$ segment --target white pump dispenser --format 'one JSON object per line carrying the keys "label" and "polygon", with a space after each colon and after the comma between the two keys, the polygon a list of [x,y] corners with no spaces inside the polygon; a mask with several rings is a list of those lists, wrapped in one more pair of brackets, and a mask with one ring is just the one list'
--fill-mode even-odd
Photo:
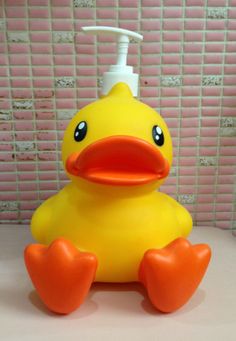
{"label": "white pump dispenser", "polygon": [[119,28],[103,26],[91,26],[89,27],[82,27],[82,29],[85,33],[98,34],[100,33],[105,34],[114,35],[118,36],[118,53],[116,65],[110,65],[109,71],[105,72],[103,76],[102,95],[106,95],[115,84],[119,82],[123,82],[129,85],[133,95],[136,97],[138,93],[138,74],[133,73],[133,67],[127,65],[128,46],[131,37],[139,41],[143,40],[143,36],[135,32],[128,30]]}

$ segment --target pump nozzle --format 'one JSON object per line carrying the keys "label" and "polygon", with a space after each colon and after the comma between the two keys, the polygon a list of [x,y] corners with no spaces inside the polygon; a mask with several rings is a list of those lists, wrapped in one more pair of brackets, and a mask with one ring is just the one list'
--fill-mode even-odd
{"label": "pump nozzle", "polygon": [[103,34],[115,35],[118,36],[118,41],[117,60],[116,65],[111,65],[108,72],[105,72],[103,76],[103,80],[102,95],[106,95],[115,84],[119,82],[123,82],[128,84],[133,94],[133,96],[137,96],[138,90],[138,74],[133,73],[133,66],[127,66],[127,59],[128,49],[130,38],[133,38],[139,41],[143,40],[143,36],[135,32],[124,29],[112,27],[102,26],[92,26],[90,27],[82,27],[82,29],[85,33],[98,34],[102,33]]}

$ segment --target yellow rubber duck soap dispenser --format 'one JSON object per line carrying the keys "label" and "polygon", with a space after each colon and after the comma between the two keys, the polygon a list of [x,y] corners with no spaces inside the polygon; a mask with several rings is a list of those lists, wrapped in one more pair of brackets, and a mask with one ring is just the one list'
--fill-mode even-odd
{"label": "yellow rubber duck soap dispenser", "polygon": [[93,282],[141,282],[146,289],[151,302],[161,312],[172,312],[184,305],[196,290],[207,268],[211,253],[210,249],[206,244],[191,245],[186,239],[192,228],[192,219],[187,210],[172,198],[156,190],[168,176],[172,160],[172,142],[168,129],[162,117],[154,110],[136,99],[138,88],[138,75],[134,73],[132,67],[126,65],[129,39],[143,40],[141,35],[124,29],[99,26],[101,27],[84,27],[83,32],[90,34],[114,34],[118,39],[118,55],[117,64],[110,67],[109,71],[104,74],[103,81],[102,98],[86,106],[74,115],[65,132],[62,147],[62,157],[65,170],[71,181],[58,193],[41,204],[32,217],[31,226],[32,234],[39,244],[31,244],[25,248],[25,263],[30,277],[41,299],[49,309],[57,313],[67,314],[78,308],[84,300]]}

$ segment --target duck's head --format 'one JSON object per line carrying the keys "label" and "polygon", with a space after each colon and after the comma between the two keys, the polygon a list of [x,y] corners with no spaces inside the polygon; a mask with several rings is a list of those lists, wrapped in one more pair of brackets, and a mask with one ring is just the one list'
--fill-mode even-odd
{"label": "duck's head", "polygon": [[79,186],[92,188],[95,187],[110,188],[111,186],[122,189],[126,188],[146,189],[159,187],[168,174],[172,160],[172,147],[171,138],[167,127],[163,119],[158,113],[148,106],[133,98],[129,88],[125,83],[118,83],[111,90],[107,96],[93,103],[86,106],[75,115],[69,124],[65,132],[62,149],[62,155],[64,166],[70,179]]}

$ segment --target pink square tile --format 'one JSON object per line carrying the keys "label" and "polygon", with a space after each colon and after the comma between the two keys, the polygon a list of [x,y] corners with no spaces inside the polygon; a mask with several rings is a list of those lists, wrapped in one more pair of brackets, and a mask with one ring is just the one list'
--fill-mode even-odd
{"label": "pink square tile", "polygon": [[224,39],[225,33],[223,32],[206,32],[206,41],[224,41]]}
{"label": "pink square tile", "polygon": [[227,98],[223,98],[223,106],[228,107],[234,107],[235,109],[236,99],[236,98],[232,97],[225,97]]}
{"label": "pink square tile", "polygon": [[182,16],[182,8],[166,8],[166,9],[164,8],[163,14],[164,18],[181,18]]}
{"label": "pink square tile", "polygon": [[35,31],[50,31],[51,26],[50,21],[44,19],[44,20],[35,19],[31,19],[30,18],[29,23],[30,30]]}
{"label": "pink square tile", "polygon": [[178,97],[180,94],[180,89],[176,88],[164,88],[164,86],[161,90],[161,97]]}
{"label": "pink square tile", "polygon": [[[71,18],[72,14],[72,12],[70,8],[68,7],[69,8],[63,7],[53,7],[51,11],[51,14],[52,18],[69,18],[67,19]],[[75,10],[77,10],[76,8]]]}
{"label": "pink square tile", "polygon": [[221,102],[221,99],[219,98],[215,98],[205,97],[207,98],[202,98],[202,106],[211,106],[209,107],[215,106],[219,107]]}
{"label": "pink square tile", "polygon": [[[191,147],[196,147],[197,143],[197,142],[196,138],[186,137],[188,138],[182,138],[181,142],[181,146],[184,147],[184,146]],[[188,172],[190,173],[191,171],[191,174],[196,172],[196,169],[195,168],[185,169],[183,168],[181,172],[179,169],[179,174],[182,174],[183,175]]]}
{"label": "pink square tile", "polygon": [[170,7],[175,6],[182,6],[182,0],[165,0],[165,1],[164,5],[167,6],[172,6]]}
{"label": "pink square tile", "polygon": [[200,96],[200,89],[197,87],[184,87],[183,90],[182,94],[184,95],[182,96]]}
{"label": "pink square tile", "polygon": [[74,109],[76,108],[76,104],[75,101],[70,100],[72,99],[68,100],[58,100],[60,99],[56,100],[56,108],[59,109]]}
{"label": "pink square tile", "polygon": [[90,8],[75,8],[74,10],[74,14],[75,18],[80,19],[94,19],[95,17],[95,12],[96,14],[95,10],[94,10]]}
{"label": "pink square tile", "polygon": [[152,108],[156,108],[160,106],[159,100],[157,99],[152,99],[146,98],[148,99],[142,99],[143,103],[144,103],[152,107]]}
{"label": "pink square tile", "polygon": [[184,23],[186,31],[187,30],[204,30],[204,26],[205,24],[204,20],[199,19],[197,20],[193,20],[195,21],[191,20],[193,19],[185,18],[185,23]]}
{"label": "pink square tile", "polygon": [[15,119],[24,120],[32,120],[33,118],[33,113],[29,111],[15,111],[14,113],[13,111],[13,116]]}
{"label": "pink square tile", "polygon": [[28,4],[31,6],[47,6],[48,4],[48,0],[28,0]]}
{"label": "pink square tile", "polygon": [[14,31],[23,30],[21,31],[26,31],[28,27],[28,24],[26,20],[22,19],[18,19],[20,18],[16,19],[8,19],[7,22],[7,29],[11,31],[11,30]]}
{"label": "pink square tile", "polygon": [[[124,0],[119,0],[119,6],[122,7],[137,7],[139,6],[138,1],[139,0],[128,0],[130,1]],[[145,3],[142,4],[145,6]]]}
{"label": "pink square tile", "polygon": [[161,16],[161,9],[157,8],[142,8],[141,15],[142,18],[148,18],[146,19],[155,18],[160,18]]}
{"label": "pink square tile", "polygon": [[70,20],[61,20],[57,19],[59,20],[54,19],[52,22],[52,30],[59,31],[72,31],[73,29],[73,22]]}
{"label": "pink square tile", "polygon": [[182,106],[185,107],[197,107],[199,106],[199,102],[200,102],[199,98],[182,98],[181,103]]}
{"label": "pink square tile", "polygon": [[[181,45],[181,44],[165,43],[162,45],[162,49],[164,53],[180,53],[182,48]],[[155,53],[159,53],[158,51],[156,52],[152,52]]]}
{"label": "pink square tile", "polygon": [[78,88],[83,87],[92,87],[96,88],[97,84],[97,79],[95,78],[91,78],[85,77],[87,78],[83,77],[85,78],[79,78],[77,81],[77,86]]}
{"label": "pink square tile", "polygon": [[51,54],[52,52],[52,47],[48,44],[32,44],[31,46],[31,50],[32,54]]}
{"label": "pink square tile", "polygon": [[203,0],[186,0],[186,5],[189,6],[204,6],[205,1]]}
{"label": "pink square tile", "polygon": [[222,30],[226,29],[226,23],[225,21],[215,20],[210,20],[208,21],[207,22],[206,29],[209,30]]}
{"label": "pink square tile", "polygon": [[184,57],[184,64],[192,64],[196,65],[197,64],[201,64],[202,62],[203,56],[198,54],[185,54]]}
{"label": "pink square tile", "polygon": [[32,96],[32,90],[30,89],[12,89],[12,97],[15,98],[29,99],[30,98],[31,100]]}
{"label": "pink square tile", "polygon": [[178,107],[179,105],[179,99],[177,98],[162,98],[161,101],[161,106],[164,107]]}
{"label": "pink square tile", "polygon": [[[21,53],[25,54],[29,53],[30,49],[28,45],[24,44],[21,43],[21,44],[12,43],[8,45],[9,53],[14,54]],[[2,62],[3,64],[3,61]]]}
{"label": "pink square tile", "polygon": [[[19,216],[18,212],[10,211],[8,212],[1,212],[0,215],[0,220],[3,221],[18,221],[18,214]],[[4,190],[4,188],[2,189],[1,187],[1,190]],[[8,190],[7,188],[6,190]]]}
{"label": "pink square tile", "polygon": [[141,96],[144,97],[157,97],[158,95],[158,90],[157,88],[153,88],[149,87],[151,88],[141,88],[140,93]]}
{"label": "pink square tile", "polygon": [[21,121],[16,121],[15,124],[15,129],[18,131],[33,131],[33,123],[29,121],[19,122]]}
{"label": "pink square tile", "polygon": [[97,95],[96,90],[97,89],[92,89],[88,88],[87,90],[87,88],[85,89],[82,88],[77,90],[78,98],[96,98]]}
{"label": "pink square tile", "polygon": [[[143,55],[141,58],[141,62],[142,64],[153,65],[160,65],[160,56],[156,55]],[[135,65],[137,62],[137,60],[133,60],[133,62],[128,65]],[[129,58],[128,61],[130,60]]]}
{"label": "pink square tile", "polygon": [[166,76],[167,75],[179,75],[181,73],[180,66],[178,65],[174,66],[176,65],[170,65],[166,66],[162,66],[161,68],[162,74]]}
{"label": "pink square tile", "polygon": [[[142,67],[140,68],[141,80],[143,77],[150,76],[156,76],[160,74],[160,69],[158,67],[152,66],[144,66],[146,67]],[[145,83],[145,80],[144,81]]]}
{"label": "pink square tile", "polygon": [[[117,1],[115,0],[97,0],[96,2],[96,6],[99,7],[111,7],[116,6]],[[136,1],[132,1],[126,2],[128,1],[122,1],[124,2],[122,5],[120,0],[120,7],[125,7],[123,6],[132,7],[136,7],[138,2],[137,1],[137,0]]]}
{"label": "pink square tile", "polygon": [[203,8],[199,7],[201,8],[197,7],[199,8],[186,8],[185,13],[186,17],[191,18],[204,18],[205,14],[204,6]]}
{"label": "pink square tile", "polygon": [[53,80],[51,79],[47,79],[47,78],[45,79],[33,79],[33,86],[36,88],[52,88],[54,84]]}
{"label": "pink square tile", "polygon": [[181,41],[182,37],[182,32],[164,32],[163,35],[163,40],[166,41],[175,41],[173,42]]}
{"label": "pink square tile", "polygon": [[218,128],[214,128],[212,127],[210,128],[202,128],[201,131],[201,136],[204,137],[217,137],[218,135]]}
{"label": "pink square tile", "polygon": [[0,87],[9,87],[9,81],[6,77],[5,79],[0,79]]}
{"label": "pink square tile", "polygon": [[[97,48],[98,53],[103,54],[115,54],[116,52],[116,48],[115,44],[110,44],[108,45],[99,45]],[[95,53],[95,48],[89,45],[85,45],[80,47],[82,48],[77,50],[79,51],[77,52],[85,54],[90,54]],[[129,50],[129,54],[131,52],[130,48]]]}
{"label": "pink square tile", "polygon": [[0,55],[0,64],[5,66],[6,65],[8,64],[7,58],[8,57],[4,55]]}
{"label": "pink square tile", "polygon": [[74,76],[74,71],[71,67],[63,66],[55,66],[54,71],[54,73],[55,77],[66,76]]}
{"label": "pink square tile", "polygon": [[183,25],[184,25],[183,21],[179,20],[177,20],[173,21],[172,19],[170,20],[166,19],[163,23],[163,30],[181,30],[183,29]]}
{"label": "pink square tile", "polygon": [[74,98],[76,97],[76,93],[75,89],[56,89],[55,96],[55,97],[59,99],[65,98],[69,99],[67,98]]}
{"label": "pink square tile", "polygon": [[6,17],[11,18],[25,18],[26,16],[26,7],[17,7],[13,6],[15,7],[6,7],[5,9]]}
{"label": "pink square tile", "polygon": [[145,32],[143,33],[144,41],[148,43],[149,42],[160,42],[160,32]]}
{"label": "pink square tile", "polygon": [[9,63],[12,65],[29,65],[30,63],[30,59],[29,55],[25,54],[27,55],[21,54],[23,55],[10,55],[9,58]]}
{"label": "pink square tile", "polygon": [[52,56],[48,55],[33,55],[32,58],[32,64],[35,65],[52,65],[53,61],[52,60]]}
{"label": "pink square tile", "polygon": [[0,77],[8,77],[8,72],[7,68],[0,68]]}
{"label": "pink square tile", "polygon": [[153,30],[153,31],[158,30],[156,31],[160,30],[160,22],[158,21],[147,20],[143,20],[141,23],[142,30],[146,31]]}
{"label": "pink square tile", "polygon": [[167,55],[162,56],[162,64],[180,64],[181,58],[181,56],[179,55],[172,55],[169,54]]}
{"label": "pink square tile", "polygon": [[205,55],[204,58],[204,63],[207,64],[219,64],[223,63],[223,55],[219,54],[218,55],[216,54],[207,54],[209,55]]}
{"label": "pink square tile", "polygon": [[55,55],[54,58],[54,64],[57,65],[64,65],[68,66],[69,65],[73,65],[74,63],[74,56],[72,55]]}
{"label": "pink square tile", "polygon": [[236,28],[236,21],[234,20],[228,20],[228,30],[235,30]]}
{"label": "pink square tile", "polygon": [[125,8],[127,9],[120,9],[119,12],[119,19],[124,20],[137,20],[139,15],[139,13],[137,9],[129,9]]}
{"label": "pink square tile", "polygon": [[54,112],[48,112],[42,111],[44,112],[38,111],[36,111],[36,119],[41,119],[46,120],[55,119],[55,115],[56,116]]}
{"label": "pink square tile", "polygon": [[30,8],[29,11],[29,16],[32,18],[41,18],[39,19],[48,18],[49,16],[49,10],[46,8]]}
{"label": "pink square tile", "polygon": [[31,85],[31,81],[27,78],[18,78],[14,79],[11,79],[11,86],[14,88],[29,88]]}
{"label": "pink square tile", "polygon": [[54,108],[53,101],[48,100],[44,100],[40,99],[40,100],[34,102],[34,106],[36,110],[42,109],[45,110],[52,110]]}
{"label": "pink square tile", "polygon": [[78,67],[76,70],[76,71],[79,77],[80,76],[97,76],[96,68],[92,66],[93,67],[82,67],[84,68]]}
{"label": "pink square tile", "polygon": [[37,42],[50,43],[51,41],[51,32],[38,32],[36,33],[31,33],[30,35],[30,39],[32,42],[36,42],[39,43]]}
{"label": "pink square tile", "polygon": [[[5,0],[5,5],[10,6],[16,6],[16,1],[14,0]],[[17,0],[17,6],[23,6],[27,4],[27,1],[25,0]]]}
{"label": "pink square tile", "polygon": [[220,6],[218,7],[222,6],[222,7],[226,6],[227,1],[225,0],[208,0],[208,6],[212,6],[212,7],[216,6],[216,7]]}
{"label": "pink square tile", "polygon": [[36,66],[38,67],[33,67],[32,69],[32,73],[34,77],[52,77],[53,75],[53,69],[49,67],[43,67],[39,66],[41,67]]}
{"label": "pink square tile", "polygon": [[188,118],[187,120],[183,120],[182,124],[182,128],[198,128],[199,124],[199,119],[197,118]]}
{"label": "pink square tile", "polygon": [[190,41],[194,42],[198,41],[202,42],[203,38],[203,33],[201,32],[191,31],[193,32],[185,32],[185,41]]}
{"label": "pink square tile", "polygon": [[224,79],[224,85],[235,85],[235,76],[234,78],[231,74],[230,76],[225,76]]}
{"label": "pink square tile", "polygon": [[228,31],[230,32],[227,32],[227,40],[230,41],[235,41],[236,36],[236,32],[232,31]]}
{"label": "pink square tile", "polygon": [[236,71],[236,66],[232,65],[226,65],[224,68],[224,74],[227,75],[234,75]]}
{"label": "pink square tile", "polygon": [[95,61],[95,56],[85,56],[81,55],[80,57],[79,54],[76,58],[76,64],[81,65],[95,65],[96,59]]}
{"label": "pink square tile", "polygon": [[232,8],[228,10],[228,18],[233,19],[234,18],[235,20],[236,16],[236,9],[234,8]]}
{"label": "pink square tile", "polygon": [[193,76],[195,77],[189,76],[184,76],[183,79],[183,85],[187,86],[191,85],[190,86],[196,85],[196,86],[201,84],[201,77],[199,76]]}
{"label": "pink square tile", "polygon": [[109,20],[117,18],[116,17],[116,11],[113,9],[106,9],[102,8],[104,9],[98,9],[97,12],[97,19],[109,19]]}
{"label": "pink square tile", "polygon": [[[157,7],[161,6],[162,3],[161,0],[142,0],[142,2],[141,2],[143,7]],[[125,0],[121,0],[124,2],[125,2]]]}
{"label": "pink square tile", "polygon": [[221,75],[222,73],[222,67],[221,65],[219,66],[205,66],[203,69],[205,75]]}
{"label": "pink square tile", "polygon": [[7,99],[6,101],[5,99],[1,101],[0,104],[0,109],[3,110],[7,110],[11,108],[11,102]]}

